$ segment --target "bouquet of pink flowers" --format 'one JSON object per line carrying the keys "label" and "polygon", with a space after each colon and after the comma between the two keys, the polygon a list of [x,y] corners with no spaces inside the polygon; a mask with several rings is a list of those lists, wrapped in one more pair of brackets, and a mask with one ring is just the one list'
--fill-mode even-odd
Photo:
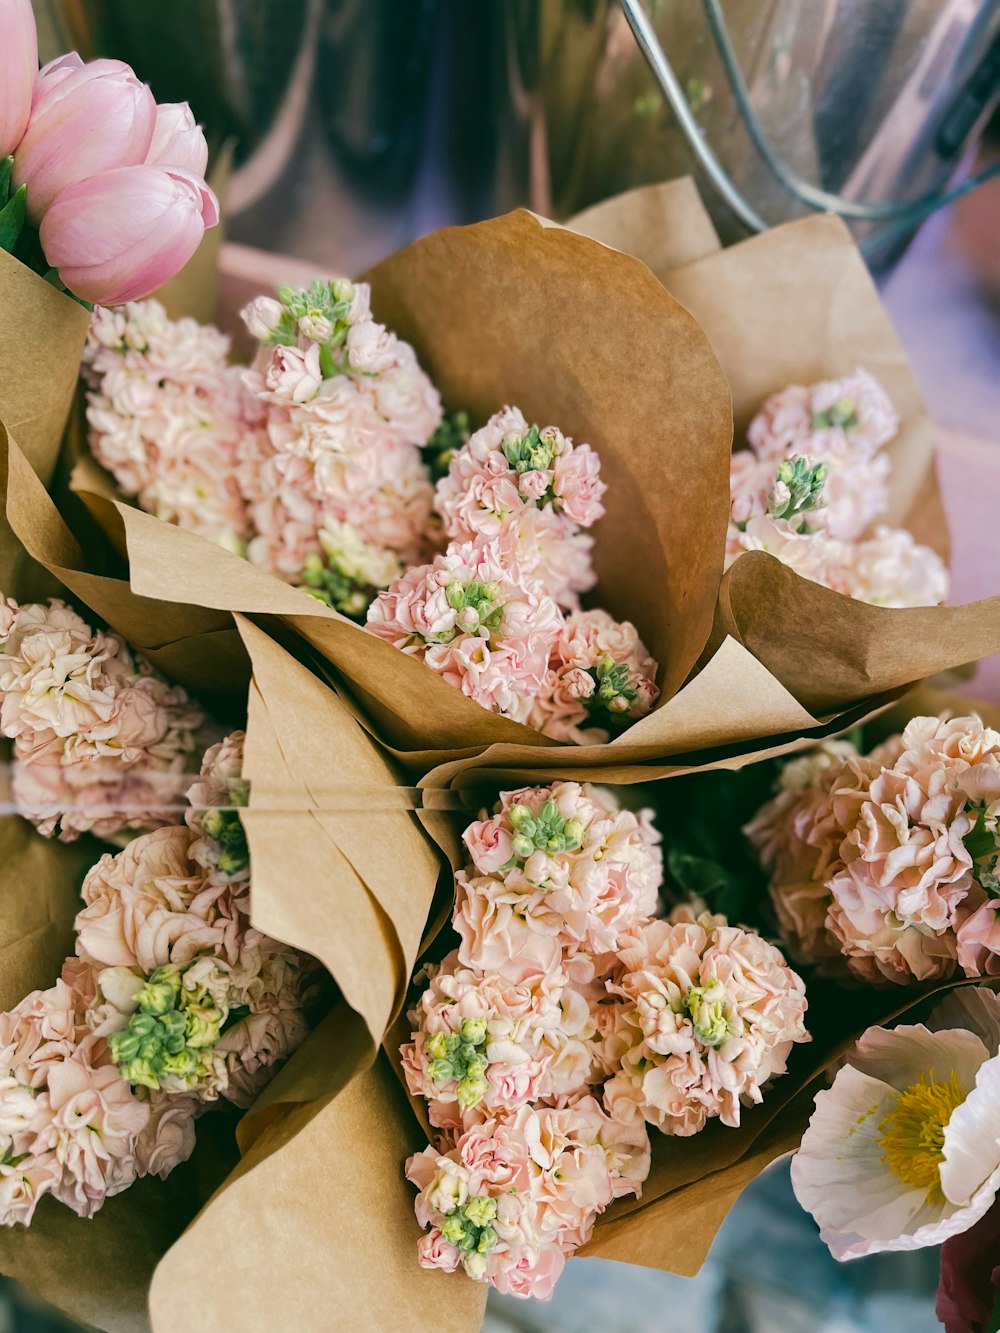
{"label": "bouquet of pink flowers", "polygon": [[760,1103],[771,1080],[784,1073],[793,1043],[806,1041],[804,985],[772,944],[697,905],[680,905],[666,919],[653,916],[664,874],[651,811],[620,810],[610,792],[561,782],[503,794],[495,813],[468,826],[462,837],[472,864],[457,874],[453,923],[460,944],[425,971],[430,985],[408,1017],[415,1031],[400,1053],[408,1090],[426,1101],[433,1145],[409,1160],[406,1175],[417,1186],[416,1217],[427,1230],[418,1247],[422,1267],[456,1270],[514,1296],[548,1297],[567,1257],[591,1239],[597,1218],[617,1199],[639,1194],[650,1169],[649,1124],[665,1135],[693,1136],[712,1118],[738,1128],[741,1106]]}
{"label": "bouquet of pink flowers", "polygon": [[[199,776],[183,775],[204,718],[182,689],[171,688],[116,635],[94,631],[64,603],[18,606],[7,599],[2,716],[4,731],[15,738],[14,800],[43,833],[72,841],[85,831],[109,838],[137,828],[153,828],[101,857],[82,880],[82,907],[74,919],[75,948],[52,987],[31,991],[0,1018],[0,1222],[28,1224],[48,1193],[82,1217],[92,1217],[106,1201],[149,1173],[164,1178],[195,1149],[195,1119],[219,1098],[245,1108],[307,1033],[306,1008],[317,983],[313,961],[263,934],[250,923],[250,861],[239,811],[248,797],[242,774],[244,733],[231,733],[204,751]],[[155,778],[169,778],[169,792]]]}

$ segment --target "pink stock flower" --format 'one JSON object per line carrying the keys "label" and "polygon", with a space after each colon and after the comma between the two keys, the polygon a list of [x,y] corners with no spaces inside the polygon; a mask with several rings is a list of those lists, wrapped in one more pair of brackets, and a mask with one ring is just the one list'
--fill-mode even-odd
{"label": "pink stock flower", "polygon": [[29,1223],[38,1199],[48,1192],[82,1216],[91,1217],[109,1197],[127,1187],[136,1177],[135,1145],[149,1118],[149,1107],[136,1097],[110,1061],[105,1041],[90,1033],[84,1012],[86,997],[74,986],[72,970],[50,990],[33,992],[11,1011],[0,1015],[0,1184],[0,1224]]}
{"label": "pink stock flower", "polygon": [[[958,719],[915,717],[901,734],[862,758],[840,743],[835,755],[828,746],[790,766],[780,794],[759,812],[746,831],[760,854],[780,922],[796,957],[828,967],[841,954],[851,972],[868,982],[906,984],[949,977],[959,969],[969,976],[992,975],[1000,968],[1000,938],[995,911],[996,813],[1000,813],[1000,735],[974,716]],[[967,843],[978,839],[975,859]]]}
{"label": "pink stock flower", "polygon": [[515,983],[498,974],[463,967],[452,952],[434,972],[416,1008],[407,1015],[414,1028],[412,1042],[402,1048],[403,1065],[410,1091],[427,1099],[432,1125],[461,1129],[498,1112],[584,1093],[594,1078],[593,1025],[588,997],[572,986],[562,968]]}
{"label": "pink stock flower", "polygon": [[550,659],[545,693],[536,701],[530,725],[564,743],[589,744],[608,740],[608,727],[621,728],[647,714],[660,694],[655,682],[658,667],[630,622],[617,622],[604,610],[577,611],[568,615]]}
{"label": "pink stock flower", "polygon": [[301,404],[314,397],[322,385],[323,378],[319,363],[320,351],[318,344],[311,344],[305,351],[292,347],[279,345],[272,348],[269,363],[264,373],[264,379],[268,393],[277,401]]}
{"label": "pink stock flower", "polygon": [[[84,64],[75,53],[52,62],[37,74],[28,126],[15,151],[12,184],[15,189],[27,184],[27,214],[33,225],[39,225],[58,196],[67,189],[115,169],[143,164],[153,138],[157,105],[148,87],[122,61],[101,59]],[[47,259],[58,264],[45,244]]]}
{"label": "pink stock flower", "polygon": [[146,975],[168,963],[186,964],[201,954],[214,954],[233,962],[238,957],[242,931],[231,889],[209,883],[189,855],[196,836],[186,827],[172,826],[136,838],[119,853],[106,853],[86,875],[81,891],[85,906],[76,919],[78,956],[95,966],[133,968]]}
{"label": "pink stock flower", "polygon": [[1000,749],[1000,734],[984,727],[977,717],[953,719],[915,718],[903,732],[901,753],[871,779],[866,791],[848,790],[832,792],[833,814],[844,833],[840,852],[843,868],[832,874],[829,882],[833,900],[828,921],[851,965],[863,978],[907,982],[950,976],[958,966],[956,933],[983,903],[985,896],[973,874],[972,859],[963,842],[975,825],[959,782],[972,767]]}
{"label": "pink stock flower", "polygon": [[48,262],[59,271],[60,278],[75,295],[92,302],[114,305],[145,298],[179,272],[195,252],[206,229],[217,225],[219,214],[217,198],[201,177],[182,167],[129,164],[86,177],[62,189],[44,215],[39,235]]}
{"label": "pink stock flower", "polygon": [[419,1245],[420,1264],[453,1272],[460,1262],[467,1275],[514,1296],[548,1299],[566,1258],[590,1237],[596,1219],[616,1197],[638,1193],[649,1169],[649,1144],[643,1126],[632,1132],[611,1120],[592,1097],[581,1097],[558,1109],[523,1106],[515,1112],[494,1117],[460,1135],[455,1147],[444,1153],[430,1147],[407,1161],[406,1174],[419,1191],[415,1204],[417,1219],[430,1232]]}
{"label": "pink stock flower", "polygon": [[844,378],[820,382],[809,387],[791,386],[771,396],[759,410],[747,430],[747,438],[759,457],[779,460],[797,453],[827,461],[827,456],[847,449],[870,458],[897,434],[899,419],[891,400],[873,377],[860,368]]}
{"label": "pink stock flower", "polygon": [[181,688],[168,686],[146,663],[134,658],[124,641],[112,633],[94,631],[64,603],[55,600],[48,604],[6,605],[8,621],[0,672],[0,730],[15,741],[14,791],[20,810],[46,834],[71,840],[87,830],[108,838],[127,828],[145,828],[171,821],[195,744],[195,734],[205,720]]}
{"label": "pink stock flower", "polygon": [[31,0],[0,0],[0,144],[0,159],[11,154],[22,140],[30,116],[33,88],[38,67],[37,36]]}
{"label": "pink stock flower", "polygon": [[154,515],[238,550],[250,532],[237,472],[238,462],[256,428],[246,417],[240,370],[227,366],[229,340],[217,330],[190,319],[171,321],[158,301],[145,301],[117,309],[95,308],[84,356],[90,447],[96,459],[111,472],[121,489]]}
{"label": "pink stock flower", "polygon": [[663,871],[658,837],[647,811],[637,814],[616,808],[611,792],[563,781],[548,787],[503,793],[497,814],[472,824],[463,834],[476,874],[458,874],[454,925],[460,936],[459,958],[463,966],[493,971],[518,981],[554,970],[563,960],[573,981],[585,984],[612,964],[620,939],[655,910]]}
{"label": "pink stock flower", "polygon": [[208,161],[208,146],[203,132],[196,122],[187,102],[182,103],[158,105],[152,138],[145,160],[147,164],[183,168],[200,177],[205,177]]}
{"label": "pink stock flower", "polygon": [[541,691],[551,650],[563,622],[556,603],[506,561],[496,544],[453,544],[430,564],[412,568],[373,601],[368,611],[367,630],[408,653],[419,657],[446,680],[484,708],[524,721],[530,711],[532,698]]}
{"label": "pink stock flower", "polygon": [[849,549],[842,578],[852,597],[872,604],[889,607],[931,606],[943,603],[948,595],[949,583],[948,571],[940,557],[930,548],[916,543],[910,532],[881,526],[870,539],[859,542]]}
{"label": "pink stock flower", "polygon": [[578,529],[591,526],[604,512],[599,500],[606,488],[599,478],[599,459],[587,444],[575,446],[554,427],[530,427],[518,408],[506,407],[471,437],[452,459],[448,474],[438,483],[435,501],[447,534],[453,541],[500,540],[503,549],[561,605],[576,608],[579,593],[593,586],[595,579],[590,560],[591,539],[584,538]]}
{"label": "pink stock flower", "polygon": [[605,1102],[611,1115],[627,1124],[644,1119],[668,1134],[691,1135],[716,1115],[727,1125],[739,1126],[741,1106],[761,1102],[766,1083],[783,1072],[793,1043],[810,1040],[803,1022],[806,1005],[804,985],[776,948],[752,932],[729,926],[724,917],[677,908],[669,919],[649,922],[636,928],[619,947],[620,966],[607,985],[610,992],[621,996],[627,1005],[617,1037],[621,1068],[604,1087]]}
{"label": "pink stock flower", "polygon": [[135,1147],[137,1171],[138,1176],[156,1175],[165,1180],[178,1164],[189,1159],[195,1145],[195,1120],[205,1107],[196,1096],[153,1092],[148,1103],[150,1113],[148,1123],[137,1138]]}

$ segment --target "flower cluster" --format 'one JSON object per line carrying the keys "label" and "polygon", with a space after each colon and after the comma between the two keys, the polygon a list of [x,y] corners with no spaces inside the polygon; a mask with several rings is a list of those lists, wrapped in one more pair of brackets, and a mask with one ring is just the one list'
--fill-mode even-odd
{"label": "flower cluster", "polygon": [[663,860],[649,813],[619,810],[609,793],[570,782],[504,793],[494,813],[471,824],[463,834],[471,865],[457,874],[454,926],[461,942],[439,965],[427,967],[428,985],[409,1017],[414,1031],[401,1053],[408,1088],[426,1101],[436,1142],[407,1163],[407,1176],[417,1187],[416,1217],[427,1230],[418,1247],[421,1265],[464,1272],[509,1294],[547,1298],[566,1258],[589,1239],[598,1216],[618,1197],[639,1193],[651,1162],[647,1122],[673,1134],[694,1133],[711,1114],[738,1125],[740,1104],[760,1101],[763,1084],[782,1072],[791,1042],[805,1040],[803,986],[771,944],[718,918],[678,909],[669,921],[654,920]]}
{"label": "flower cluster", "polygon": [[[345,579],[361,592],[386,585],[401,565],[419,559],[429,524],[434,492],[420,452],[443,419],[439,395],[417,362],[413,349],[371,317],[368,286],[341,279],[315,283],[305,292],[283,287],[278,299],[258,298],[242,313],[249,332],[263,344],[243,383],[263,423],[240,469],[241,487],[249,505],[254,536],[249,547],[250,558],[261,567],[298,582],[308,562],[311,574],[308,586],[341,609],[349,609],[350,597],[337,596],[336,580]],[[334,584],[322,582],[318,561],[335,574]]]}
{"label": "flower cluster", "polygon": [[616,730],[648,713],[657,697],[656,666],[631,623],[617,623],[606,611],[579,611],[578,594],[593,586],[592,539],[583,531],[603,514],[599,460],[588,444],[575,445],[555,427],[530,426],[517,408],[508,406],[452,450],[448,472],[437,484],[436,501],[449,545],[428,564],[409,569],[370,604],[367,629],[419,658],[477,703],[567,743],[603,742]]}
{"label": "flower cluster", "polygon": [[190,319],[170,320],[160,303],[152,300],[112,309],[96,307],[84,355],[84,377],[88,386],[87,413],[91,449],[98,462],[111,472],[122,491],[155,516],[202,535],[241,552],[250,534],[246,506],[236,478],[242,440],[254,429],[244,418],[240,370],[228,365],[229,339],[219,331]]}
{"label": "flower cluster", "polygon": [[500,539],[527,577],[541,583],[560,606],[576,609],[579,593],[589,590],[597,580],[589,559],[593,540],[581,534],[604,514],[601,498],[607,486],[600,480],[600,460],[588,444],[575,445],[554,426],[530,425],[517,407],[506,407],[470,436],[452,458],[447,475],[438,482],[435,501],[448,538],[454,542]]}
{"label": "flower cluster", "polygon": [[760,811],[746,830],[770,879],[771,896],[791,952],[802,961],[822,964],[826,970],[845,970],[867,982],[910,984],[962,975],[970,977],[1000,975],[1000,734],[973,716],[956,718],[917,717],[901,733],[864,757],[848,742],[837,742],[786,768],[778,795]]}
{"label": "flower cluster", "polygon": [[2,598],[0,610],[0,731],[14,741],[13,794],[18,810],[45,834],[70,841],[86,831],[108,840],[126,830],[154,828],[174,820],[193,765],[204,716],[182,688],[169,685],[115,633],[93,629],[62,601],[21,605]]}
{"label": "flower cluster", "polygon": [[427,552],[434,490],[420,452],[443,419],[438,394],[418,365],[412,349],[371,317],[367,285],[336,280],[314,283],[308,291],[282,289],[279,299],[259,297],[242,314],[249,330],[262,344],[249,371],[228,364],[229,340],[215,328],[186,319],[172,321],[154,300],[95,311],[84,360],[91,449],[125,492],[152,514],[216,541],[354,618],[362,619],[372,597]]}
{"label": "flower cluster", "polygon": [[207,144],[186,103],[158,106],[151,92],[122,61],[102,59],[86,63],[75,53],[59,57],[39,70],[37,32],[30,0],[9,0],[0,9],[0,49],[3,53],[3,78],[0,82],[0,247],[14,251],[41,274],[57,269],[63,285],[83,300],[117,304],[147,296],[174,276],[194,253],[206,228],[218,222],[218,203],[204,179],[208,156]]}
{"label": "flower cluster", "polygon": [[948,587],[946,569],[935,552],[916,543],[909,532],[881,525],[871,528],[888,510],[890,459],[881,449],[897,434],[898,416],[884,391],[868,373],[859,369],[852,376],[809,386],[792,386],[768,398],[747,429],[749,449],[734,453],[731,466],[731,515],[726,556],[730,563],[746,550],[761,550],[775,556],[804,577],[859,600],[887,607],[931,605],[944,601]]}
{"label": "flower cluster", "polygon": [[[240,802],[241,733],[235,733],[207,751],[187,823],[141,835],[116,854],[106,854],[88,874],[81,889],[85,905],[76,920],[76,957],[67,960],[56,986],[33,993],[0,1019],[0,1223],[29,1222],[39,1198],[48,1192],[82,1216],[92,1216],[107,1199],[149,1172],[165,1176],[191,1153],[195,1139],[194,1119],[220,1096],[241,1107],[249,1104],[279,1061],[288,1055],[305,1035],[304,1005],[311,982],[309,961],[253,929],[248,916],[249,864],[229,826],[238,818],[229,801]],[[227,808],[201,808],[201,800],[225,795]]]}
{"label": "flower cluster", "polygon": [[778,949],[754,933],[729,925],[724,917],[679,906],[667,920],[650,921],[633,931],[618,949],[620,964],[608,988],[626,1001],[609,1040],[621,1067],[605,1085],[605,1100],[610,1113],[627,1125],[644,1119],[669,1134],[690,1135],[703,1128],[708,1118],[718,1116],[725,1125],[739,1126],[741,1105],[761,1102],[763,1086],[784,1072],[793,1043],[808,1040],[804,1022],[806,1003],[803,981],[790,969]]}

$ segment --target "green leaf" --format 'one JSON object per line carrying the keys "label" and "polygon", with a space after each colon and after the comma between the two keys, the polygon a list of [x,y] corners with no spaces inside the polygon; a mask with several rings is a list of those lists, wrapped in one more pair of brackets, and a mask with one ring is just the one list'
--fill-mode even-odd
{"label": "green leaf", "polygon": [[0,206],[5,205],[8,199],[13,163],[13,156],[9,155],[0,160]]}
{"label": "green leaf", "polygon": [[701,899],[711,911],[722,914],[734,923],[746,914],[746,905],[754,890],[752,883],[712,860],[690,854],[672,847],[667,854],[666,861],[668,872],[677,885],[688,897]]}
{"label": "green leaf", "polygon": [[0,210],[0,249],[11,253],[23,229],[26,212],[26,197],[27,187],[23,184]]}

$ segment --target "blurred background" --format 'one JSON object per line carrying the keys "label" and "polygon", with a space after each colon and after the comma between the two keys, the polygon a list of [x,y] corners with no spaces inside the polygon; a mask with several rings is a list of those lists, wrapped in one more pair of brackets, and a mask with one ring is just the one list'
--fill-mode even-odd
{"label": "blurred background", "polygon": [[[644,53],[620,0],[176,0],[142,5],[132,0],[34,0],[45,60],[70,49],[127,60],[162,101],[188,101],[206,129],[218,168],[232,163],[224,189],[228,259],[237,262],[241,245],[292,256],[353,276],[414,238],[442,224],[474,221],[522,204],[559,219],[624,189],[692,173],[726,242],[829,205],[846,215],[872,266],[941,431],[944,498],[982,506],[981,521],[955,524],[955,600],[976,596],[978,574],[997,565],[986,509],[997,495],[957,481],[995,455],[1000,394],[1000,175],[968,188],[1000,166],[1000,0],[647,0],[634,2]],[[786,1163],[777,1163],[748,1190],[724,1224],[701,1276],[693,1280],[600,1261],[573,1260],[550,1305],[495,1299],[489,1306],[487,1333],[667,1333],[694,1328],[710,1333],[919,1333],[935,1330],[936,1251],[884,1256],[842,1267],[833,1262],[791,1194]],[[0,1290],[0,1333],[53,1333],[73,1326],[8,1284]]]}

